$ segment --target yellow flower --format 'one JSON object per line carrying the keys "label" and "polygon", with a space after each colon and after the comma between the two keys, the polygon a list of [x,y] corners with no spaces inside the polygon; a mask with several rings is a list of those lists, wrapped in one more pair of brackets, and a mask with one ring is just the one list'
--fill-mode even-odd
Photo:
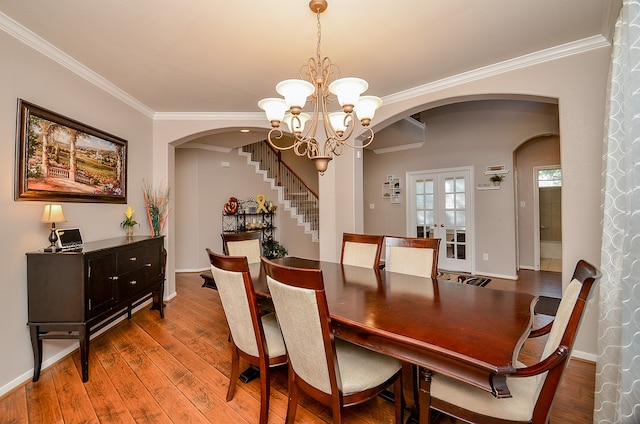
{"label": "yellow flower", "polygon": [[139,224],[134,220],[133,221],[133,216],[135,211],[129,206],[128,206],[125,212],[125,218],[120,224],[122,228],[131,227],[132,227]]}
{"label": "yellow flower", "polygon": [[135,211],[130,207],[132,206],[128,206],[125,212],[125,215],[128,220],[131,220]]}

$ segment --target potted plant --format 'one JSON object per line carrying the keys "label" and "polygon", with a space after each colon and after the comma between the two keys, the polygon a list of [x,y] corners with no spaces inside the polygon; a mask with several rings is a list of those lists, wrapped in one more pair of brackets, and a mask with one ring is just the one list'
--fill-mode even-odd
{"label": "potted plant", "polygon": [[132,206],[127,206],[127,208],[125,212],[125,218],[120,224],[120,226],[124,229],[125,229],[127,237],[131,237],[133,234],[133,227],[136,225],[140,225],[133,219],[133,215],[135,211],[130,207]]}
{"label": "potted plant", "polygon": [[270,259],[274,259],[281,258],[287,255],[288,253],[287,249],[283,246],[277,241],[270,236],[263,242],[263,254],[266,258]]}
{"label": "potted plant", "polygon": [[504,180],[504,176],[502,175],[494,174],[490,179],[490,181],[492,181],[495,187],[496,186],[500,186],[502,181]]}

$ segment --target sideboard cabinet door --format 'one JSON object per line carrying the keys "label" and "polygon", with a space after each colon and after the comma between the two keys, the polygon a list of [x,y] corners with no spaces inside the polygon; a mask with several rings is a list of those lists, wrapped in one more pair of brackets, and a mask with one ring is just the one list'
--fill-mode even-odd
{"label": "sideboard cabinet door", "polygon": [[88,276],[87,280],[88,288],[87,287],[88,299],[87,305],[88,311],[87,317],[93,317],[107,311],[115,305],[116,301],[116,288],[114,276],[116,276],[116,254],[109,254],[97,257],[88,260]]}

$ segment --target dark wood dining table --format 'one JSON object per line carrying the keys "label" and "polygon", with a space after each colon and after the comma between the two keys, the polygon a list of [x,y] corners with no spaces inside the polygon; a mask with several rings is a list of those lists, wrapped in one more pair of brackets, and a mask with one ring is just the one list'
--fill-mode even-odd
{"label": "dark wood dining table", "polygon": [[[336,336],[362,346],[416,365],[420,368],[419,395],[420,422],[428,422],[429,386],[432,371],[452,377],[492,393],[499,398],[511,396],[507,384],[507,376],[515,371],[516,357],[531,329],[536,296],[526,294],[384,271],[292,257],[275,260],[284,266],[321,269],[333,327]],[[256,293],[263,298],[270,298],[264,271],[259,263],[250,266]]]}

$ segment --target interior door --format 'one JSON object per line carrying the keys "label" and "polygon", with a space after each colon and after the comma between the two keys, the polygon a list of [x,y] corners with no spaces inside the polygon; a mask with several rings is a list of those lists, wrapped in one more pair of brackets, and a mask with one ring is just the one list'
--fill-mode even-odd
{"label": "interior door", "polygon": [[407,178],[408,184],[407,235],[413,237],[440,238],[439,268],[448,270],[472,272],[472,214],[472,198],[471,194],[470,169],[462,169],[427,171],[409,173]]}

